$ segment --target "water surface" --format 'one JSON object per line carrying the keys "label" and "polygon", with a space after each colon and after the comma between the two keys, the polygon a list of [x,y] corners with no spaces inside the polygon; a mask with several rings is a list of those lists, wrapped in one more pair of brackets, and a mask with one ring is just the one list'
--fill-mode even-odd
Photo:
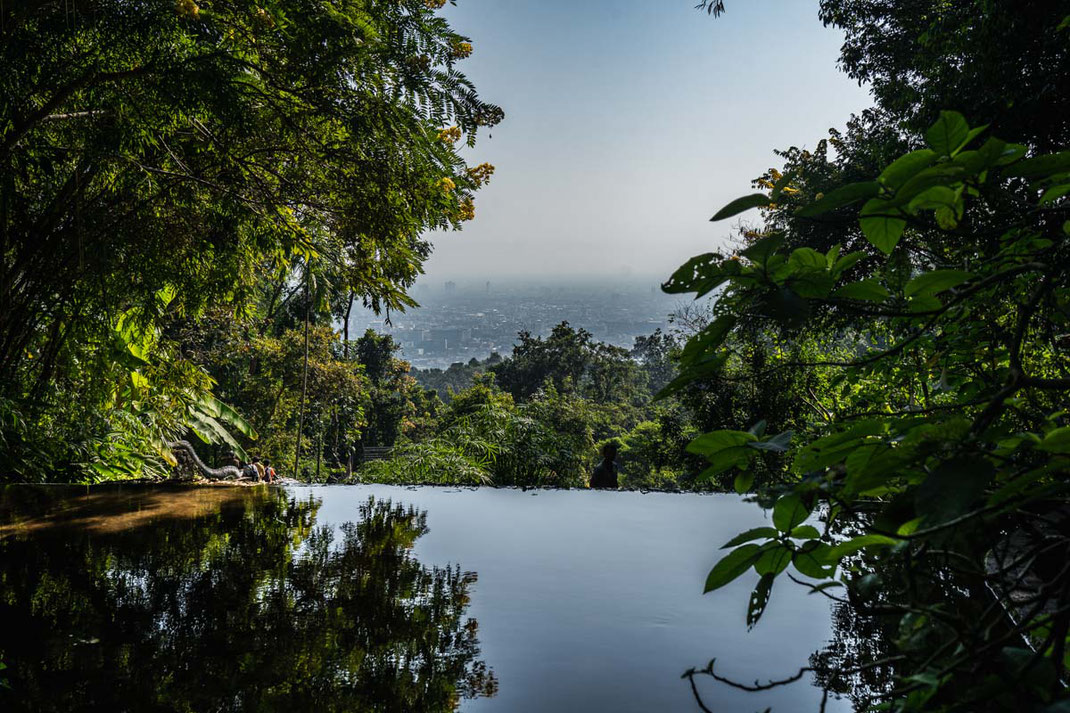
{"label": "water surface", "polygon": [[[268,488],[152,488],[128,486],[86,489],[10,487],[0,492],[0,657],[9,688],[0,690],[0,710],[33,710],[484,711],[698,711],[682,671],[717,656],[719,672],[749,681],[793,674],[831,637],[828,602],[786,582],[778,582],[764,619],[748,633],[744,619],[752,575],[705,597],[701,586],[724,541],[741,530],[765,524],[760,509],[733,496],[352,486]],[[715,711],[817,710],[821,692],[807,680],[764,694],[745,694],[707,680],[700,683],[705,703]],[[829,711],[847,708],[832,700]]]}

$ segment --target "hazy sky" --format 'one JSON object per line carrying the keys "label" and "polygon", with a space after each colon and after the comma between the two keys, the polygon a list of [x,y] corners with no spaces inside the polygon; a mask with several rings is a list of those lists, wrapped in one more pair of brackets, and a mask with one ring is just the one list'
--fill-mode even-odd
{"label": "hazy sky", "polygon": [[543,275],[656,276],[660,281],[688,257],[721,245],[731,226],[707,221],[725,202],[750,191],[749,181],[777,162],[772,149],[795,145],[811,147],[832,127],[843,127],[850,115],[871,105],[866,91],[835,68],[842,35],[818,22],[816,0],[727,0],[727,12],[716,20],[693,8],[697,0],[461,0],[444,11],[456,30],[473,38],[474,55],[460,64],[485,99],[503,106],[507,117],[469,153],[474,162],[490,161],[498,168],[490,184],[477,194],[477,217],[460,232],[431,234],[436,248],[421,282],[435,284],[452,277],[493,278]]}

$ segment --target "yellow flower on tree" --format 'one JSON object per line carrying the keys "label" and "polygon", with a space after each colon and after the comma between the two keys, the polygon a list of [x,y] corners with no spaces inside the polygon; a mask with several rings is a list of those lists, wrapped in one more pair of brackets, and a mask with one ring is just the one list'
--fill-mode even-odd
{"label": "yellow flower on tree", "polygon": [[451,52],[452,57],[456,59],[463,59],[469,57],[473,51],[472,43],[461,41],[457,41],[452,45]]}
{"label": "yellow flower on tree", "polygon": [[461,132],[459,128],[455,126],[452,126],[438,131],[437,137],[439,141],[446,143],[454,143],[461,138]]}
{"label": "yellow flower on tree", "polygon": [[458,214],[458,220],[463,221],[469,221],[475,218],[475,213],[474,202],[471,197],[466,197],[460,202]]}
{"label": "yellow flower on tree", "polygon": [[474,167],[467,169],[468,176],[473,180],[477,187],[481,186],[488,182],[495,169],[493,165],[485,162]]}

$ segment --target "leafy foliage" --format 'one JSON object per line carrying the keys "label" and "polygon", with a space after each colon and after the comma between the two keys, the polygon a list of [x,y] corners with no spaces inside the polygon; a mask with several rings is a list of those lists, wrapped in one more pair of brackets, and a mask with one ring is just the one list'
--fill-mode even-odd
{"label": "leafy foliage", "polygon": [[429,253],[426,231],[454,228],[473,216],[472,196],[494,170],[488,164],[469,168],[454,145],[463,135],[471,146],[479,129],[501,120],[501,109],[482,101],[456,65],[472,48],[437,15],[434,2],[356,0],[327,4],[285,0],[265,6],[243,0],[130,3],[119,0],[71,3],[48,0],[0,7],[0,174],[0,396],[20,418],[17,429],[5,424],[5,439],[18,442],[6,468],[20,478],[84,479],[160,474],[171,457],[165,444],[187,430],[240,452],[241,444],[229,434],[243,422],[212,398],[213,379],[186,358],[173,333],[202,321],[210,307],[241,323],[254,313],[283,332],[359,299],[377,309],[400,309],[415,303],[405,294]]}
{"label": "leafy foliage", "polygon": [[[980,612],[968,598],[987,586],[1001,593],[1005,607],[1018,584],[1008,578],[1006,561],[989,559],[1011,537],[1016,562],[1035,557],[1052,545],[1050,533],[1035,541],[1022,529],[1026,521],[1065,502],[1066,449],[1061,447],[1063,410],[1070,385],[1060,339],[1068,318],[1070,225],[1066,203],[1043,198],[1070,181],[1066,153],[1033,153],[968,126],[961,114],[945,111],[925,135],[929,148],[903,155],[874,178],[809,198],[801,189],[789,199],[799,219],[830,220],[829,232],[861,232],[871,248],[845,254],[838,244],[818,251],[790,229],[772,229],[733,259],[712,255],[684,266],[667,285],[669,290],[703,293],[713,284],[723,286],[712,326],[688,342],[678,387],[702,379],[715,379],[729,361],[730,335],[742,325],[763,324],[772,345],[832,331],[851,354],[772,364],[769,368],[834,373],[844,399],[824,399],[825,418],[809,425],[807,440],[769,439],[769,446],[788,451],[782,489],[772,508],[776,532],[750,533],[711,571],[706,590],[717,589],[751,568],[761,576],[748,611],[748,626],[758,622],[775,579],[790,564],[805,579],[846,585],[853,603],[861,604],[874,579],[882,584],[882,610],[901,613],[900,627],[914,627],[914,643],[897,642],[894,683],[876,695],[894,710],[939,710],[968,701],[979,704],[998,687],[1009,701],[1045,703],[1063,695],[1054,683],[1063,667],[1066,615],[1060,587],[1067,571],[1051,571],[1034,609],[1016,609],[1019,625],[1010,631],[999,625],[1006,613],[997,605]],[[708,458],[711,472],[747,467],[758,441],[757,433],[720,429],[696,438],[688,448]],[[1030,664],[1004,664],[997,653],[1013,652],[1022,633],[1039,647]],[[923,645],[947,637],[970,646]],[[950,572],[960,584],[958,591],[942,585]],[[820,517],[822,529],[804,524],[812,512]],[[880,397],[869,396],[867,384],[880,385]],[[1043,676],[1025,675],[1035,665]]]}

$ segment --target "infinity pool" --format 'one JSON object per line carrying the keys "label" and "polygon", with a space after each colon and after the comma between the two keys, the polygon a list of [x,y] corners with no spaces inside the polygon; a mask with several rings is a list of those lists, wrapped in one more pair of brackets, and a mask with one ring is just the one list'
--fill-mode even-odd
{"label": "infinity pool", "polygon": [[[792,675],[833,636],[829,601],[785,580],[777,583],[764,618],[748,633],[744,620],[753,573],[710,595],[701,594],[705,575],[731,535],[764,524],[761,509],[734,496],[367,486],[307,487],[8,487],[0,493],[0,657],[7,667],[0,672],[0,710],[377,711],[699,711],[684,671],[716,657],[718,673],[748,682]],[[822,694],[806,676],[797,683],[762,693],[745,693],[704,678],[697,679],[703,701],[713,711],[817,711]],[[848,710],[848,702],[832,699],[827,710]]]}

